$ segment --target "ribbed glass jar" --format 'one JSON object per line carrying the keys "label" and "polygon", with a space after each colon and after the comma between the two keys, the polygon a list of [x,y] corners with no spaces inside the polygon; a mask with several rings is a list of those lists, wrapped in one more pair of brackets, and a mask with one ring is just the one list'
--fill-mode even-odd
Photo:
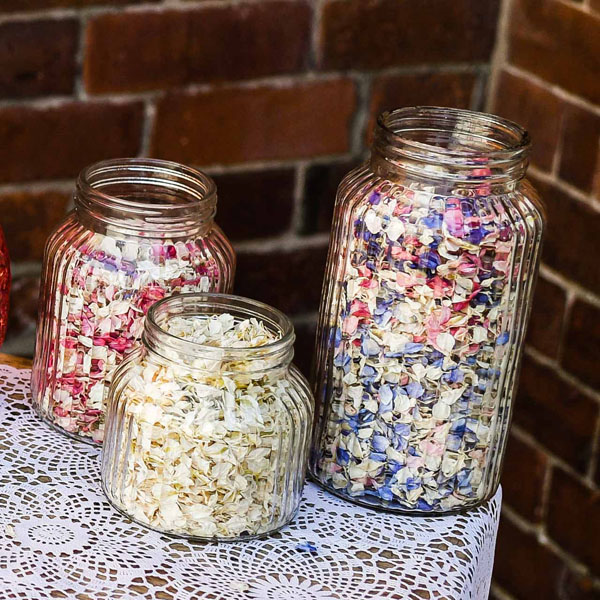
{"label": "ribbed glass jar", "polygon": [[451,512],[474,506],[491,497],[498,485],[533,286],[536,278],[544,215],[536,193],[525,179],[529,146],[528,134],[516,124],[488,114],[422,106],[385,113],[378,120],[370,162],[349,173],[339,186],[320,314],[314,375],[315,394],[321,411],[310,466],[313,477],[332,492],[360,504],[392,510],[426,514]]}
{"label": "ribbed glass jar", "polygon": [[214,220],[216,205],[216,189],[212,180],[199,171],[171,162],[148,159],[119,159],[96,164],[82,171],[78,178],[74,198],[75,208],[49,238],[45,250],[40,301],[40,315],[36,343],[32,382],[34,407],[45,420],[63,432],[86,441],[101,442],[103,438],[106,392],[114,369],[139,340],[143,327],[144,315],[151,304],[171,293],[189,291],[231,291],[236,259],[230,244]]}
{"label": "ribbed glass jar", "polygon": [[[307,381],[291,363],[295,336],[291,322],[285,315],[267,305],[241,297],[215,294],[182,294],[159,301],[149,311],[142,340],[144,346],[126,359],[116,372],[110,391],[102,469],[103,488],[110,502],[125,515],[160,532],[202,540],[231,540],[255,537],[273,532],[290,522],[298,509],[304,481],[314,407]],[[220,341],[239,329],[249,337],[224,348]],[[251,332],[261,327],[269,335],[256,347]],[[196,324],[209,329],[210,335],[194,338],[191,332]]]}

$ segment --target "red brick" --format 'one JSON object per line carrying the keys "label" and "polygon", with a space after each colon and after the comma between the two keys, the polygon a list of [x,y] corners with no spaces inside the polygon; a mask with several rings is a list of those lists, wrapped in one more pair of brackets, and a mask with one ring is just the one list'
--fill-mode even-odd
{"label": "red brick", "polygon": [[557,355],[564,318],[566,302],[566,292],[558,286],[540,277],[537,282],[532,306],[532,310],[528,327],[526,342],[549,357],[555,358]]}
{"label": "red brick", "polygon": [[257,299],[272,305],[290,315],[313,312],[318,309],[327,250],[327,246],[320,246],[288,251],[284,250],[269,252],[239,252],[235,285],[236,293]]}
{"label": "red brick", "polygon": [[69,94],[73,90],[76,67],[75,58],[78,36],[78,24],[76,20],[50,20],[7,22],[0,25],[0,97],[15,97],[36,96],[46,94]]}
{"label": "red brick", "polygon": [[560,600],[558,593],[558,583],[562,568],[560,559],[547,548],[539,544],[534,535],[524,532],[502,516],[498,534],[494,568],[494,579],[507,591],[519,600],[528,600],[535,598],[546,600]]}
{"label": "red brick", "polygon": [[551,171],[555,150],[559,140],[562,113],[564,108],[562,102],[548,90],[535,84],[529,80],[504,72],[500,76],[499,86],[494,105],[495,112],[518,123],[529,131],[532,141],[531,159],[534,164],[547,171]]}
{"label": "red brick", "polygon": [[160,2],[160,0],[2,0],[0,7],[0,13],[23,12],[37,10],[46,10],[54,8],[78,8],[96,5],[108,5],[110,6],[121,5]]}
{"label": "red brick", "polygon": [[600,372],[598,361],[600,354],[600,309],[580,300],[575,303],[572,309],[566,334],[562,363],[569,372],[590,386],[600,389]]}
{"label": "red brick", "polygon": [[583,394],[561,379],[550,368],[540,365],[529,358],[524,357],[514,415],[515,422],[534,435],[537,440],[580,472],[585,472],[591,455],[596,423],[599,413],[598,404],[591,398]]}
{"label": "red brick", "polygon": [[52,108],[14,107],[0,109],[0,138],[3,142],[0,146],[0,181],[9,182],[75,176],[80,169],[88,164],[101,159],[118,156],[132,156],[137,154],[140,146],[143,109],[142,103],[114,104],[110,103],[71,103]]}
{"label": "red brick", "polygon": [[559,174],[561,178],[586,192],[592,191],[595,178],[600,175],[600,116],[577,106],[569,106],[566,111],[563,132],[562,148]]}
{"label": "red brick", "polygon": [[296,341],[294,346],[295,348],[294,363],[308,379],[309,379],[315,347],[316,326],[316,322],[304,323],[300,325],[295,325]]}
{"label": "red brick", "polygon": [[538,522],[541,517],[542,492],[547,463],[547,459],[545,455],[528,444],[511,435],[504,460],[502,482],[504,501],[526,519],[533,522]]}
{"label": "red brick", "polygon": [[322,69],[346,68],[370,69],[401,64],[421,64],[432,62],[488,61],[494,44],[499,1],[492,0],[421,0],[417,2],[393,0],[328,0],[324,6],[321,32],[322,58]]}
{"label": "red brick", "polygon": [[554,0],[516,0],[509,21],[511,25],[509,56],[510,62],[537,75],[551,83],[556,84],[573,93],[583,96],[596,103],[600,102],[600,87],[598,83],[598,74],[600,70],[600,20],[571,5]]}
{"label": "red brick", "polygon": [[256,171],[244,173],[226,174],[214,176],[218,192],[217,221],[232,241],[248,240],[254,238],[263,238],[280,234],[290,227],[294,206],[295,171],[291,169],[280,169],[268,171]]}
{"label": "red brick", "polygon": [[11,193],[0,196],[0,213],[10,255],[12,261],[41,260],[46,239],[53,229],[64,217],[69,200],[68,194],[53,191],[37,192],[29,192],[25,191]]}
{"label": "red brick", "polygon": [[549,537],[557,543],[562,548],[576,557],[591,568],[592,572],[600,575],[600,555],[598,544],[600,537],[600,492],[589,488],[561,469],[556,469],[553,474],[552,483],[549,498],[547,521],[547,530]]}
{"label": "red brick", "polygon": [[433,72],[428,73],[397,75],[387,75],[379,76],[373,81],[370,108],[370,120],[367,129],[367,138],[371,139],[377,116],[383,111],[408,106],[445,106],[459,108],[470,108],[475,85],[477,81],[476,75],[472,73],[453,73]]}
{"label": "red brick", "polygon": [[153,155],[179,161],[203,164],[230,164],[256,160],[301,158],[316,155],[344,153],[350,148],[349,128],[355,105],[355,92],[353,83],[345,78],[277,87],[263,86],[256,88],[229,87],[196,94],[172,94],[161,100],[158,105],[153,143]]}
{"label": "red brick", "polygon": [[600,250],[598,232],[600,228],[600,212],[585,204],[572,198],[567,194],[547,183],[535,181],[535,186],[539,192],[547,211],[547,224],[542,256],[544,261],[569,279],[574,280],[596,293],[600,293],[600,271],[597,260]]}
{"label": "red brick", "polygon": [[302,234],[313,234],[319,232],[329,232],[331,228],[335,201],[338,186],[345,175],[351,170],[357,166],[357,161],[345,161],[338,163],[313,165],[307,171],[305,185]]}
{"label": "red brick", "polygon": [[190,11],[178,11],[115,13],[100,15],[90,21],[87,33],[87,51],[84,72],[87,90],[93,93],[146,90],[181,85],[194,82],[234,80],[301,71],[305,68],[310,41],[311,7],[305,2],[272,1],[249,5],[214,7]]}

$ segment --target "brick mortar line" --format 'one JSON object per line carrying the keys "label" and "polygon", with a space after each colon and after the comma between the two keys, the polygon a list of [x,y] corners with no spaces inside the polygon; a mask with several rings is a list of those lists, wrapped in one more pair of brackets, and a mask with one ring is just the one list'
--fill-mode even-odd
{"label": "brick mortar line", "polygon": [[504,69],[511,74],[516,76],[522,79],[526,79],[538,86],[550,91],[557,97],[581,108],[588,110],[596,115],[600,115],[600,105],[597,105],[581,97],[528,71],[506,62]]}
{"label": "brick mortar line", "polygon": [[11,271],[13,278],[18,277],[37,276],[41,275],[42,269],[42,261],[29,261],[11,261]]}
{"label": "brick mortar line", "polygon": [[[597,492],[598,487],[593,480],[589,478],[587,473],[583,475],[575,470],[563,459],[555,454],[549,449],[538,441],[534,435],[519,425],[514,422],[511,426],[511,432],[515,438],[536,450],[546,456],[550,466],[553,470],[558,468],[564,471],[583,485],[591,492]],[[546,522],[547,513],[545,510],[540,524]],[[548,493],[547,503],[544,509],[549,505],[550,493]]]}
{"label": "brick mortar line", "polygon": [[567,292],[572,291],[575,295],[577,299],[580,299],[588,303],[597,308],[600,308],[600,297],[595,294],[576,282],[567,278],[544,263],[540,264],[540,275],[546,280],[557,285]]}
{"label": "brick mortar line", "polygon": [[507,592],[507,591],[494,580],[492,580],[491,585],[490,591],[494,594],[494,596],[500,600],[516,600],[518,599]]}
{"label": "brick mortar line", "polygon": [[264,170],[271,170],[291,168],[295,168],[300,164],[305,164],[309,168],[316,165],[326,165],[334,163],[342,163],[353,158],[351,152],[332,155],[324,155],[307,158],[285,159],[279,159],[255,161],[244,163],[237,163],[229,165],[216,164],[203,166],[202,170],[207,172],[208,174],[221,175],[221,174],[254,172]]}
{"label": "brick mortar line", "polygon": [[77,45],[75,56],[75,60],[76,70],[73,89],[73,95],[80,101],[86,100],[87,96],[83,79],[84,60],[87,47],[86,35],[87,29],[87,17],[84,15],[80,15],[79,20],[79,25]]}
{"label": "brick mortar line", "polygon": [[[170,92],[187,95],[201,94],[217,90],[246,89],[258,89],[262,87],[284,88],[302,84],[342,80],[347,79],[356,81],[366,75],[410,75],[424,73],[450,73],[477,72],[478,63],[451,63],[447,65],[417,65],[413,67],[363,71],[358,70],[340,71],[328,71],[306,70],[295,73],[268,75],[264,77],[225,81],[193,82],[179,87],[164,89],[159,88],[138,92],[131,91],[96,94],[85,94],[85,99],[80,102],[99,103],[121,103],[162,99]],[[54,108],[80,101],[75,95],[53,95],[37,97],[0,99],[0,108]]]}
{"label": "brick mortar line", "polygon": [[490,62],[490,75],[487,87],[487,94],[486,109],[490,113],[495,107],[496,96],[501,70],[506,65],[508,58],[509,38],[508,33],[510,22],[509,18],[512,6],[511,0],[502,0],[498,17],[496,34],[495,45]]}
{"label": "brick mortar line", "polygon": [[308,168],[308,164],[307,161],[302,161],[296,165],[293,195],[293,207],[290,222],[290,226],[288,232],[298,237],[304,224],[305,213],[304,208],[305,191],[306,179],[306,172]]}
{"label": "brick mortar line", "polygon": [[302,237],[291,234],[288,232],[280,236],[269,238],[257,239],[240,242],[234,244],[235,251],[239,253],[254,253],[267,254],[276,251],[289,251],[328,246],[329,234],[318,234]]}
{"label": "brick mortar line", "polygon": [[[308,159],[298,159],[263,161],[257,161],[246,163],[238,163],[231,165],[217,165],[201,166],[201,170],[211,175],[222,175],[255,172],[266,170],[294,169],[300,164],[306,164],[307,168],[318,165],[325,165],[342,163],[352,159],[352,154],[347,153],[339,155],[325,155],[312,157]],[[76,174],[72,178],[66,179],[33,180],[29,181],[0,183],[0,195],[28,192],[37,193],[48,191],[69,192],[73,191],[75,184]]]}
{"label": "brick mortar line", "polygon": [[372,87],[372,79],[369,75],[364,75],[359,77],[355,77],[356,103],[356,108],[350,126],[350,131],[349,135],[351,151],[352,156],[360,156],[365,148],[364,141],[370,115],[370,106]]}
{"label": "brick mortar line", "polygon": [[596,470],[598,466],[598,462],[600,458],[600,413],[596,419],[596,423],[591,445],[591,456],[589,461],[588,470],[586,477],[591,481],[595,481]]}
{"label": "brick mortar line", "polygon": [[593,194],[586,194],[574,186],[564,181],[554,174],[540,169],[534,165],[530,165],[529,170],[535,177],[546,183],[550,183],[560,190],[581,203],[598,211],[600,211],[600,201],[595,198]]}
{"label": "brick mortar line", "polygon": [[489,69],[485,70],[482,70],[477,74],[474,86],[472,91],[469,105],[471,110],[479,111],[486,110],[487,88],[490,74]]}
{"label": "brick mortar line", "polygon": [[323,0],[312,0],[310,4],[312,11],[310,50],[309,59],[309,63],[311,67],[316,69],[320,63],[322,58],[322,47],[321,32],[323,13]]}
{"label": "brick mortar line", "polygon": [[156,114],[156,108],[155,103],[151,100],[146,100],[144,106],[144,112],[141,137],[140,143],[139,154],[141,156],[149,156],[152,137],[153,133]]}
{"label": "brick mortar line", "polygon": [[318,311],[314,311],[309,313],[302,313],[295,315],[291,317],[292,320],[295,325],[311,325],[315,323],[318,318]]}
{"label": "brick mortar line", "polygon": [[579,391],[591,397],[600,403],[600,391],[597,390],[579,380],[565,370],[563,368],[556,360],[548,357],[539,351],[529,346],[525,346],[525,354],[536,361],[537,363],[550,369],[564,381]]}
{"label": "brick mortar line", "polygon": [[[545,449],[543,451],[543,455],[547,458],[546,467],[542,484],[541,497],[541,501],[540,522],[546,522],[549,507],[551,486],[552,480],[552,476],[554,469],[554,463],[548,455]],[[542,450],[538,449],[536,450],[540,451]]]}
{"label": "brick mortar line", "polygon": [[49,180],[10,183],[0,183],[0,195],[4,195],[28,192],[35,193],[50,192],[54,191],[67,193],[73,191],[75,184],[75,176],[71,179]]}
{"label": "brick mortar line", "polygon": [[566,551],[551,538],[547,534],[541,526],[535,526],[522,517],[512,508],[505,503],[502,507],[502,513],[509,521],[524,533],[533,533],[540,545],[548,549],[574,572],[579,575],[589,577],[595,586],[600,585],[600,579],[591,570],[591,568],[583,563],[576,557]]}
{"label": "brick mortar line", "polygon": [[570,319],[573,306],[577,296],[572,288],[566,288],[566,299],[562,317],[562,321],[559,333],[556,357],[557,364],[561,364],[564,357],[564,353],[566,338],[568,332]]}
{"label": "brick mortar line", "polygon": [[56,7],[31,11],[17,11],[0,15],[0,24],[7,22],[43,20],[54,20],[77,17],[82,14],[92,18],[108,14],[132,14],[146,12],[160,12],[173,11],[182,12],[198,9],[223,8],[247,5],[254,5],[263,4],[267,1],[278,1],[290,3],[306,2],[306,0],[187,0],[183,2],[166,2],[162,1],[156,2],[146,2],[138,4],[131,4],[115,5],[98,3],[98,5],[75,8]]}

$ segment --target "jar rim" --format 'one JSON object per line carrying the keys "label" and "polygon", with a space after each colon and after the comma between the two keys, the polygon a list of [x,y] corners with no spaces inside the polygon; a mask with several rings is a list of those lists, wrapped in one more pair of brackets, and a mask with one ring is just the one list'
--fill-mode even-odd
{"label": "jar rim", "polygon": [[[146,316],[143,338],[155,351],[165,346],[177,352],[183,352],[194,358],[214,359],[216,354],[227,359],[250,360],[254,358],[264,360],[271,360],[288,355],[295,339],[294,327],[290,319],[281,311],[265,303],[237,295],[206,292],[195,292],[171,295],[158,301],[151,306]],[[241,318],[257,318],[273,331],[277,331],[280,336],[277,340],[260,346],[233,347],[221,346],[212,346],[184,339],[170,333],[163,327],[165,319],[178,316],[218,315],[227,312]]]}
{"label": "jar rim", "polygon": [[[391,162],[398,162],[409,171],[416,173],[419,169],[418,165],[441,166],[454,171],[439,178],[476,180],[478,175],[472,176],[464,170],[478,167],[492,169],[495,173],[484,176],[488,180],[510,178],[520,179],[524,176],[531,143],[528,131],[511,120],[489,113],[461,109],[431,106],[406,107],[384,112],[378,116],[374,147],[377,153]],[[436,179],[436,172],[429,167],[426,175]]]}
{"label": "jar rim", "polygon": [[212,178],[201,171],[179,163],[151,158],[118,158],[98,162],[83,169],[77,177],[75,199],[75,209],[97,221],[119,228],[134,235],[171,234],[183,234],[204,227],[212,221],[216,212],[216,186]]}
{"label": "jar rim", "polygon": [[[211,177],[199,170],[173,161],[151,158],[116,158],[97,162],[90,165],[81,170],[77,179],[77,187],[80,192],[94,195],[94,199],[127,209],[155,209],[168,211],[179,209],[186,205],[193,204],[195,200],[208,200],[216,195],[216,185]],[[177,191],[187,192],[191,195],[182,202],[135,201],[104,192],[100,187],[113,183],[114,179],[96,180],[97,176],[108,175],[117,169],[126,169],[131,175],[132,179],[126,179],[122,182],[133,185],[143,181],[162,184],[167,188]],[[148,170],[152,173],[141,177],[139,181],[133,179],[136,174],[140,175]],[[180,201],[184,199],[183,195],[179,197]]]}

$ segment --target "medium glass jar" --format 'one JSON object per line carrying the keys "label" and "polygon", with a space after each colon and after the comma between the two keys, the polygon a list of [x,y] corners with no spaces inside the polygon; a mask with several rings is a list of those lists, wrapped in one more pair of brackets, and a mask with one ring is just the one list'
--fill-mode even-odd
{"label": "medium glass jar", "polygon": [[136,521],[164,533],[205,540],[214,539],[233,540],[259,536],[279,529],[293,518],[299,506],[307,462],[314,405],[307,381],[291,363],[295,336],[291,321],[277,310],[258,302],[235,296],[212,294],[182,294],[159,301],[148,311],[141,348],[126,359],[116,372],[110,391],[102,469],[102,484],[109,501],[120,511]]}
{"label": "medium glass jar", "polygon": [[536,278],[544,214],[533,188],[524,180],[529,146],[528,133],[513,123],[488,114],[423,106],[384,113],[378,120],[370,162],[349,173],[339,187],[321,307],[314,375],[315,396],[320,404],[320,422],[315,436],[310,468],[314,478],[331,492],[364,505],[414,513],[444,513],[472,507],[491,497],[498,485],[533,284]]}
{"label": "medium glass jar", "polygon": [[49,238],[45,250],[40,301],[40,312],[32,377],[34,407],[45,420],[60,430],[85,441],[101,442],[103,438],[106,392],[113,370],[141,336],[145,314],[151,304],[171,293],[187,291],[231,291],[236,259],[230,244],[214,220],[216,205],[216,189],[212,180],[200,171],[171,162],[148,159],[120,159],[98,163],[82,171],[77,181],[74,197],[75,208]]}

